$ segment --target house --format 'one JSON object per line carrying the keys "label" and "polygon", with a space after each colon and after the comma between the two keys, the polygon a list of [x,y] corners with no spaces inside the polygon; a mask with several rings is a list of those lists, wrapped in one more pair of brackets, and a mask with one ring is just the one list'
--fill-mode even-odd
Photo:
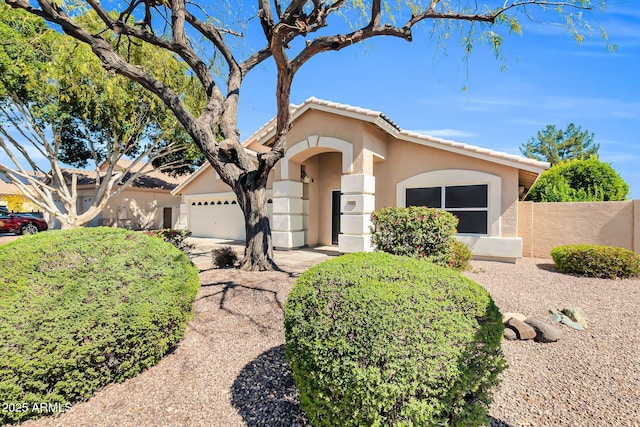
{"label": "house", "polygon": [[[139,176],[127,187],[109,201],[101,213],[86,226],[110,226],[131,229],[175,228],[179,216],[180,197],[172,195],[171,193],[185,177],[174,177],[154,169],[148,164],[140,166],[135,166],[131,172],[135,173],[144,167],[143,173]],[[96,179],[98,173],[94,170],[64,169],[63,173],[69,181],[72,174],[77,175],[78,203],[79,214],[86,211],[94,202]],[[128,160],[120,159],[115,167],[123,170],[130,166],[132,162]],[[102,172],[108,166],[104,163],[98,168]],[[53,227],[60,228],[54,219]]]}
{"label": "house", "polygon": [[[522,157],[402,130],[381,112],[311,98],[292,108],[292,123],[286,155],[273,170],[268,187],[274,247],[289,248],[320,245],[336,245],[341,253],[371,250],[370,216],[373,211],[386,206],[423,205],[444,208],[459,217],[458,239],[468,244],[476,258],[514,260],[522,256],[522,240],[518,235],[518,202],[549,164]],[[194,235],[239,240],[244,239],[243,215],[230,188],[221,181],[210,165],[204,165],[171,192],[182,199],[179,227],[188,227]],[[267,151],[274,140],[275,117],[244,142],[243,147],[256,153]]]}
{"label": "house", "polygon": [[6,207],[9,211],[16,212],[23,212],[40,211],[39,207],[26,197],[18,187],[9,180],[6,175],[0,173],[0,206]]}

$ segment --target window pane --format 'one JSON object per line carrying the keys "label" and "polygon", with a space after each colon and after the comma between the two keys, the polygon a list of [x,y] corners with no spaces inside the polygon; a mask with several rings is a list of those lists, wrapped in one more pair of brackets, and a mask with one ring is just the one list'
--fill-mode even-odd
{"label": "window pane", "polygon": [[486,211],[448,211],[459,218],[459,223],[457,228],[457,232],[460,233],[487,234],[488,224]]}
{"label": "window pane", "polygon": [[442,187],[430,187],[428,188],[414,188],[406,190],[406,207],[413,206],[425,206],[433,208],[441,208],[441,201]]}
{"label": "window pane", "polygon": [[488,185],[483,185],[451,186],[447,186],[445,190],[445,202],[446,208],[484,208],[488,207]]}

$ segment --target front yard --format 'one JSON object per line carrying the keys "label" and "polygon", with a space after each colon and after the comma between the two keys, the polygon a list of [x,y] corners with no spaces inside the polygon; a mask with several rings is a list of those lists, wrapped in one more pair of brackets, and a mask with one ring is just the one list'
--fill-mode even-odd
{"label": "front yard", "polygon": [[[291,426],[304,424],[304,417],[299,408],[293,379],[284,359],[283,305],[296,277],[313,263],[322,259],[305,263],[287,264],[281,261],[284,272],[253,273],[227,269],[218,270],[205,263],[199,265],[202,286],[195,301],[195,319],[190,323],[179,347],[156,366],[123,383],[110,385],[86,402],[75,405],[70,411],[57,418],[45,418],[24,424],[31,426],[67,425],[206,426]],[[588,316],[589,329],[580,332],[561,325],[563,336],[559,342],[545,344],[528,341],[503,341],[503,350],[510,367],[502,374],[502,382],[490,411],[493,425],[529,426],[546,425],[560,426],[597,425],[637,426],[640,395],[640,332],[637,315],[640,304],[640,279],[612,280],[582,278],[554,272],[548,260],[522,259],[516,264],[473,261],[474,272],[464,274],[486,287],[503,312],[520,312],[529,316],[547,317],[549,308],[581,306]]]}

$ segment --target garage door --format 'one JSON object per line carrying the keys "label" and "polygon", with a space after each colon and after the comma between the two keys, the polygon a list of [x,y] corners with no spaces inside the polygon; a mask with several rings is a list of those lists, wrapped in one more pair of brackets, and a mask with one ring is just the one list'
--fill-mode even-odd
{"label": "garage door", "polygon": [[[235,200],[227,199],[223,200],[211,198],[207,199],[189,200],[189,227],[194,237],[208,237],[232,240],[239,240],[243,241],[245,238],[245,229],[244,216],[239,206]],[[271,204],[269,204],[269,215],[271,218]]]}
{"label": "garage door", "polygon": [[244,227],[244,217],[242,212],[235,200],[194,200],[189,203],[189,227],[194,237],[212,237],[233,240],[244,240],[245,236]]}

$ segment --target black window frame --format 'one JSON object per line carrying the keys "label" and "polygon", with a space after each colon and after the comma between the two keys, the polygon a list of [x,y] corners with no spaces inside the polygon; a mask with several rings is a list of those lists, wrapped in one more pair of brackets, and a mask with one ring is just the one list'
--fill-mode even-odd
{"label": "black window frame", "polygon": [[[405,189],[405,206],[411,206],[416,204],[410,204],[409,200],[415,200],[420,192],[425,193],[435,192],[435,189],[440,189],[440,193],[441,197],[440,206],[426,206],[439,208],[454,213],[476,213],[482,219],[479,228],[475,225],[469,224],[469,220],[464,219],[463,227],[463,231],[457,231],[458,235],[489,235],[489,205],[490,201],[489,194],[489,183],[472,183],[466,184],[445,185],[425,187],[414,187]],[[461,188],[468,187],[484,188],[484,194],[472,200],[474,206],[464,207],[458,206],[462,203],[455,203],[454,206],[447,206],[447,189]],[[458,218],[462,220],[462,214],[457,214]],[[484,204],[483,207],[478,205]],[[468,216],[470,220],[472,216]]]}

